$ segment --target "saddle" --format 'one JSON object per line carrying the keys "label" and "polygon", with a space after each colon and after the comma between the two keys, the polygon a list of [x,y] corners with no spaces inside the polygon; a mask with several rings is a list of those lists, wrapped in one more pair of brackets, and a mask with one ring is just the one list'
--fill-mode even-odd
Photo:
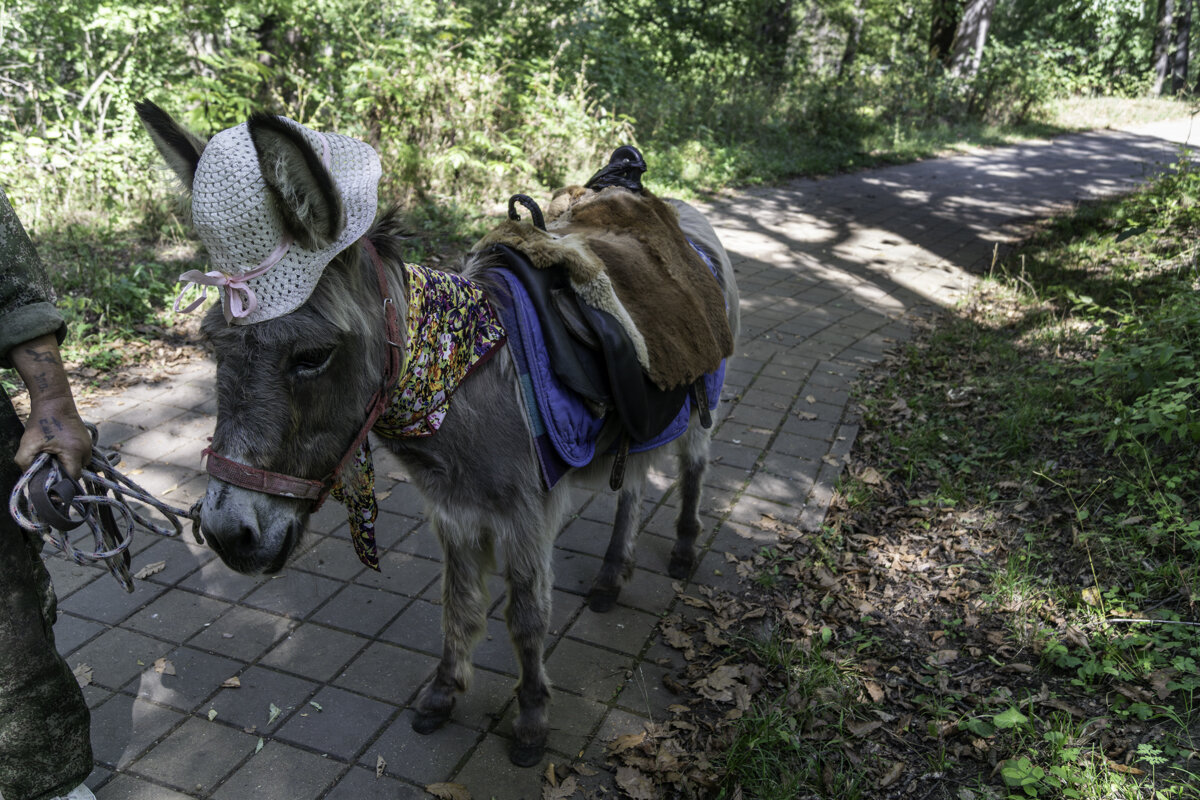
{"label": "saddle", "polygon": [[[548,208],[549,226],[533,200],[518,194],[509,203],[509,220],[484,237],[474,249],[492,254],[498,266],[519,281],[539,322],[549,365],[562,384],[585,400],[594,416],[606,419],[597,453],[616,447],[618,457],[610,483],[617,489],[630,444],[650,442],[676,420],[690,396],[705,428],[712,425],[706,376],[714,373],[733,349],[719,276],[709,256],[684,237],[673,208],[640,187],[645,165],[636,149],[625,145],[585,186],[559,190]],[[521,222],[513,203],[520,202],[530,210],[533,222]]]}

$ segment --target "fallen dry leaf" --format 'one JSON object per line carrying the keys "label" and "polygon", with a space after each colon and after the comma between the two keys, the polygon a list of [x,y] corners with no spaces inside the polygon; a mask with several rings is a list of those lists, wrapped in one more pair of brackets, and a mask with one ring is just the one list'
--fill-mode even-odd
{"label": "fallen dry leaf", "polygon": [[240,678],[238,676],[234,676],[222,682],[221,688],[240,688],[241,686]]}
{"label": "fallen dry leaf", "polygon": [[575,795],[578,788],[577,779],[573,776],[569,776],[556,786],[548,785],[543,787],[542,800],[567,800]]}
{"label": "fallen dry leaf", "polygon": [[386,761],[381,755],[377,755],[377,759],[375,771],[376,777],[378,780],[383,775],[387,765]]}
{"label": "fallen dry leaf", "polygon": [[869,485],[877,486],[883,484],[883,476],[873,467],[868,466],[860,475],[860,480]]}
{"label": "fallen dry leaf", "polygon": [[155,574],[162,572],[166,566],[166,560],[149,563],[141,568],[138,572],[134,574],[134,578],[143,580]]}
{"label": "fallen dry leaf", "polygon": [[620,735],[613,739],[608,748],[611,754],[619,754],[638,746],[642,744],[646,738],[646,731],[639,732],[641,733]]}
{"label": "fallen dry leaf", "polygon": [[79,663],[73,671],[73,673],[78,683],[81,688],[91,684],[93,677],[93,668],[84,663]]}
{"label": "fallen dry leaf", "polygon": [[896,782],[900,777],[903,771],[904,766],[903,762],[896,761],[884,776],[882,776],[878,784],[879,788],[885,788]]}
{"label": "fallen dry leaf", "polygon": [[852,721],[847,723],[846,727],[853,736],[861,738],[866,736],[878,729],[883,725],[883,721],[878,720],[862,722]]}
{"label": "fallen dry leaf", "polygon": [[433,796],[442,800],[472,800],[471,794],[466,787],[458,783],[444,782],[430,784],[425,786],[425,790]]}
{"label": "fallen dry leaf", "polygon": [[635,768],[627,766],[623,766],[617,769],[616,778],[616,784],[633,800],[656,800],[658,796],[653,782],[646,774]]}
{"label": "fallen dry leaf", "polygon": [[1111,761],[1107,761],[1107,766],[1117,772],[1127,774],[1139,776],[1147,774],[1144,771],[1138,768]]}

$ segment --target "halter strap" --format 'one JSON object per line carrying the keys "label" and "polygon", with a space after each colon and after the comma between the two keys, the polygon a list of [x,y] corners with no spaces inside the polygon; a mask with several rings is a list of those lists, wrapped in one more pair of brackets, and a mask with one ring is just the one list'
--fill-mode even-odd
{"label": "halter strap", "polygon": [[386,407],[388,398],[401,372],[403,340],[399,322],[399,312],[390,292],[383,262],[373,244],[365,236],[359,240],[374,265],[383,307],[387,353],[382,384],[368,403],[366,420],[338,463],[331,472],[320,480],[306,479],[244,465],[220,455],[210,448],[204,450],[201,456],[207,456],[206,471],[219,480],[247,489],[273,495],[313,501],[310,511],[314,513],[320,508],[344,467],[357,451]]}

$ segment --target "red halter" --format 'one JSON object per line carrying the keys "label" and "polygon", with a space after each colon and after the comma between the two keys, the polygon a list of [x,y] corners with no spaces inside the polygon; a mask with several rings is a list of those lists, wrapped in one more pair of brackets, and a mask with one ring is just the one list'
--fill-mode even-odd
{"label": "red halter", "polygon": [[338,463],[328,475],[319,480],[306,479],[251,467],[221,456],[210,447],[202,450],[202,457],[207,457],[206,470],[213,478],[247,489],[272,495],[314,501],[310,510],[313,514],[320,508],[336,481],[337,476],[363,443],[369,432],[385,409],[393,387],[400,375],[402,338],[397,307],[389,292],[385,270],[377,251],[367,237],[363,237],[360,241],[374,264],[383,305],[388,355],[382,385],[373,396],[366,410],[366,420]]}

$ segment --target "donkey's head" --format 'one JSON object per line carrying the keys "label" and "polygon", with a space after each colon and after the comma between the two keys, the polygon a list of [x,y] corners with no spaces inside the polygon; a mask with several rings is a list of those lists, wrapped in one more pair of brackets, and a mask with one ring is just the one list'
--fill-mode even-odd
{"label": "donkey's head", "polygon": [[[137,110],[160,152],[192,196],[193,221],[216,269],[206,274],[190,273],[180,278],[221,287],[222,304],[208,312],[201,329],[215,351],[217,362],[217,421],[211,449],[225,458],[257,470],[315,480],[331,475],[362,425],[370,398],[380,385],[386,348],[379,292],[373,267],[357,241],[374,219],[379,162],[368,146],[347,137],[316,133],[286,119],[260,114],[204,143],[151,103],[143,102]],[[293,551],[307,522],[312,501],[261,493],[211,477],[201,510],[205,537],[227,565],[242,572],[278,571]]]}

